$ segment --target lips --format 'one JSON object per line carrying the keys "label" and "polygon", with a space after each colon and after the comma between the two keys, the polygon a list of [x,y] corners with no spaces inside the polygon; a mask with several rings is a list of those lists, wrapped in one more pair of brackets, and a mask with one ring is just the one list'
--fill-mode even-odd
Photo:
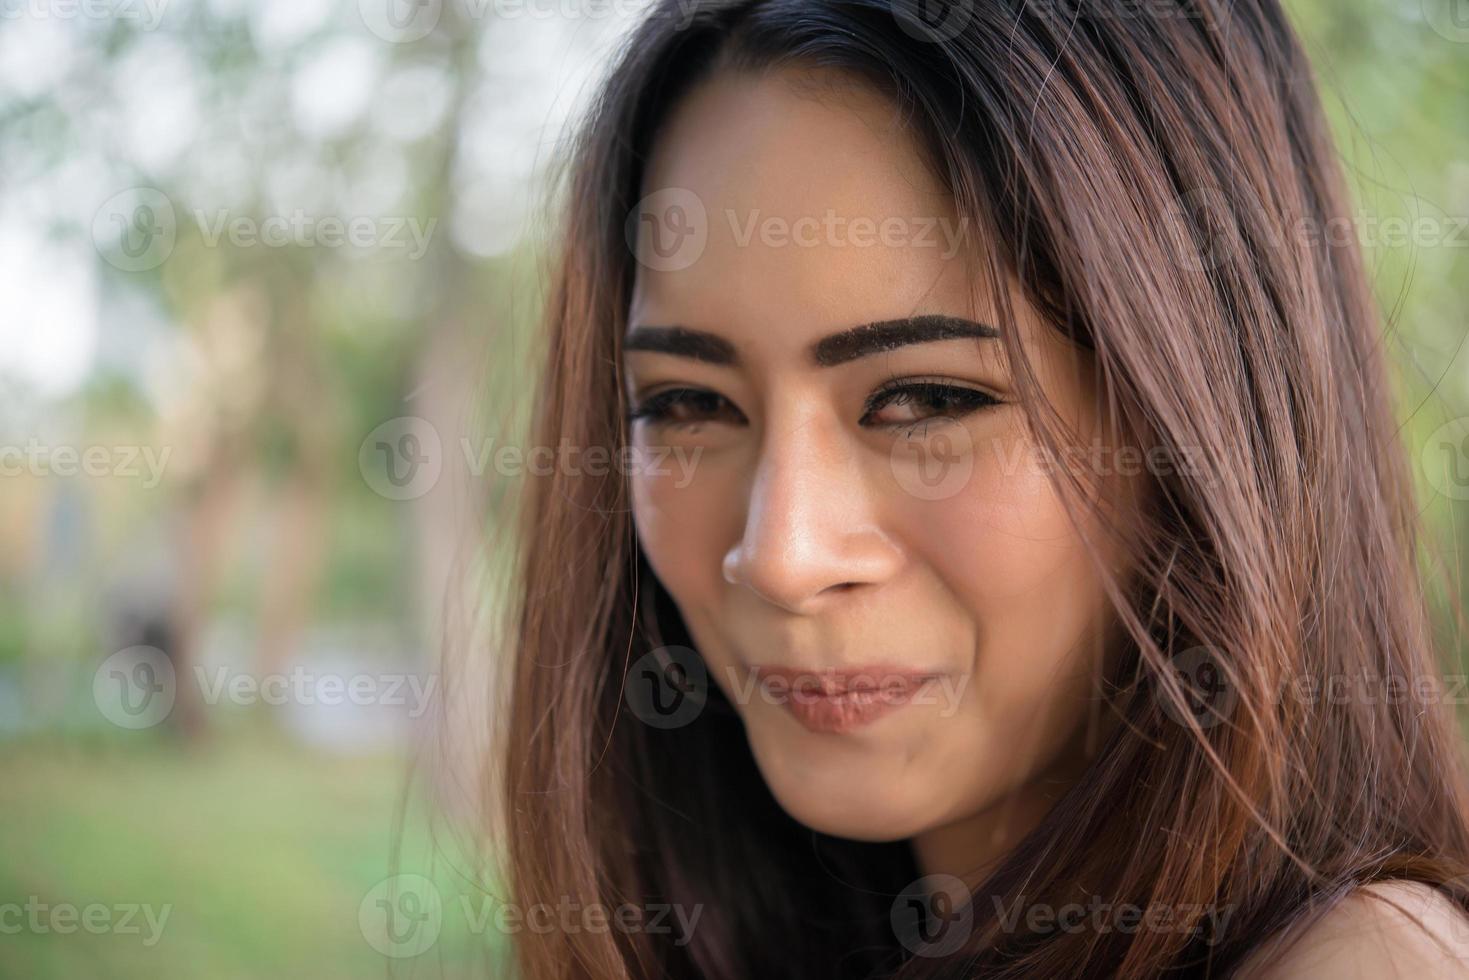
{"label": "lips", "polygon": [[939,676],[933,673],[883,666],[820,670],[805,670],[761,665],[754,670],[766,699],[787,709],[799,723],[812,732],[824,734],[844,734],[866,726],[910,703],[925,683]]}

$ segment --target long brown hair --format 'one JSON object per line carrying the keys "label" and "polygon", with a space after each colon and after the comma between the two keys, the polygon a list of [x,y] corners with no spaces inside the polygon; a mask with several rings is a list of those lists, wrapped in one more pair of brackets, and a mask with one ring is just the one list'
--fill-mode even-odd
{"label": "long brown hair", "polygon": [[[757,772],[737,714],[712,684],[696,720],[668,731],[628,711],[629,666],[653,649],[691,644],[674,605],[639,553],[622,470],[558,467],[527,480],[504,521],[510,582],[500,743],[490,767],[506,884],[514,904],[698,909],[690,935],[649,928],[521,930],[515,954],[526,978],[1227,976],[1266,937],[1307,924],[1357,884],[1396,877],[1434,883],[1468,909],[1469,826],[1458,729],[1442,697],[1414,697],[1439,672],[1418,570],[1413,492],[1393,411],[1379,318],[1354,237],[1326,234],[1350,213],[1307,61],[1276,0],[1048,0],[954,4],[941,24],[901,0],[664,0],[631,33],[572,150],[541,347],[543,364],[528,438],[537,446],[626,447],[621,345],[636,262],[625,234],[656,128],[682,93],[712,72],[806,65],[862,78],[900,106],[962,216],[993,245],[983,273],[995,284],[1017,281],[1056,326],[1095,355],[1100,405],[1120,432],[1182,464],[1155,474],[1125,575],[1102,565],[1120,637],[1098,678],[1098,696],[1119,719],[1080,780],[972,894],[960,949],[922,956],[894,924],[894,904],[920,875],[908,843],[855,843],[803,828],[781,810]],[[1087,900],[1169,909],[1173,929],[1039,930],[1006,912],[1041,904],[1056,909]],[[1069,436],[1039,398],[1022,350],[1007,340],[1037,441],[1061,459]],[[1076,515],[1109,503],[1082,474],[1060,470],[1057,484]]]}

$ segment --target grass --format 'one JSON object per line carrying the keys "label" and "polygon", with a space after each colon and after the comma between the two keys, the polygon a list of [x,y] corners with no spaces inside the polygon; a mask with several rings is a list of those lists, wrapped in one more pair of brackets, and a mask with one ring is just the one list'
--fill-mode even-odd
{"label": "grass", "polygon": [[[310,977],[314,978],[495,976],[491,956],[504,946],[492,932],[474,925],[483,895],[459,880],[443,855],[436,860],[423,820],[410,820],[401,837],[402,852],[393,866],[394,820],[408,773],[400,757],[329,757],[301,749],[263,726],[248,725],[187,748],[161,738],[33,739],[0,745],[0,975],[36,978],[91,976],[161,980],[176,977]],[[358,914],[372,888],[394,872],[429,875],[442,895],[441,937],[421,955],[390,959],[372,947]],[[33,925],[30,909],[38,905],[99,906],[91,931],[39,913],[40,928]],[[128,906],[149,906],[161,930],[137,912],[128,931],[100,927],[103,914],[119,926]]]}

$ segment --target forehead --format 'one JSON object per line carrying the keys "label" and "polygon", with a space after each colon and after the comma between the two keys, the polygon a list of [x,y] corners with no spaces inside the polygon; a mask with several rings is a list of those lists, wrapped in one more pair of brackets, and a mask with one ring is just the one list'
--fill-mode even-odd
{"label": "forehead", "polygon": [[[630,321],[674,323],[722,331],[739,341],[800,347],[814,337],[850,324],[931,312],[975,315],[988,304],[972,301],[977,267],[969,262],[976,230],[958,218],[951,196],[926,166],[914,136],[897,107],[867,87],[829,73],[783,70],[756,75],[727,73],[708,79],[678,103],[655,141],[642,188],[645,201],[657,202],[637,225],[639,257]],[[664,221],[686,227],[697,221],[694,251],[673,262],[645,261]]]}

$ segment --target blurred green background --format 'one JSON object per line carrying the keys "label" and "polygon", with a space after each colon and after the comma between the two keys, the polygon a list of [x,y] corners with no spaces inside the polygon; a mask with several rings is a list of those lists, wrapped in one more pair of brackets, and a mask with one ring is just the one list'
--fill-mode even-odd
{"label": "blurred green background", "polygon": [[[445,711],[433,688],[441,645],[467,636],[450,610],[472,601],[476,555],[465,534],[509,477],[486,469],[485,432],[513,432],[524,407],[523,333],[535,322],[549,165],[639,3],[467,0],[6,0],[0,8],[0,475],[0,976],[35,977],[495,975],[505,936],[485,917],[494,884],[473,873],[429,816],[463,787],[411,763]],[[1422,488],[1438,600],[1457,597],[1469,482],[1457,479],[1469,387],[1463,348],[1469,307],[1469,0],[1291,0],[1349,170],[1402,394],[1403,429]],[[1449,648],[1463,659],[1458,631],[1445,627]]]}

